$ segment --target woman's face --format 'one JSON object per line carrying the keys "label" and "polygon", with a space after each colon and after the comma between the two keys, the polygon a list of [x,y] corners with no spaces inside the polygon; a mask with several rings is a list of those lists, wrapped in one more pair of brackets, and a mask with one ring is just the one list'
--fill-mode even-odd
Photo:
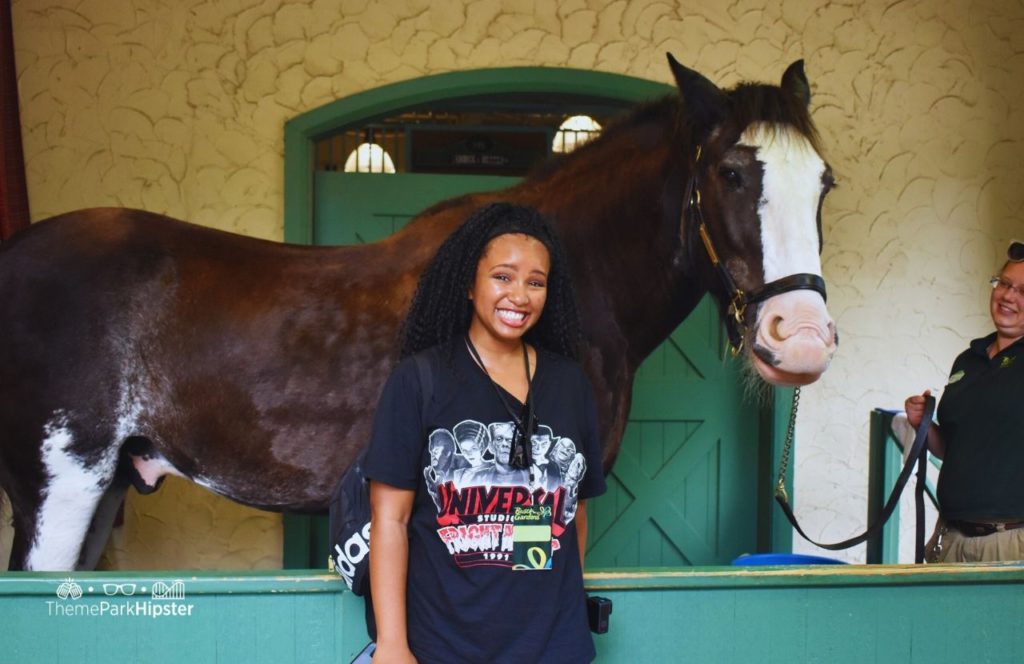
{"label": "woman's face", "polygon": [[[998,286],[992,290],[990,298],[990,311],[993,322],[1000,336],[1010,339],[1018,339],[1024,336],[1024,296],[1008,288]],[[1000,278],[1005,282],[1019,289],[1024,287],[1024,262],[1014,263],[1010,262],[1002,272]]]}
{"label": "woman's face", "polygon": [[483,463],[483,456],[486,450],[486,443],[483,436],[470,436],[463,440],[459,441],[459,448],[464,458],[474,467]]}
{"label": "woman's face", "polygon": [[470,338],[477,342],[489,339],[493,341],[518,343],[522,336],[538,322],[546,301],[548,277],[550,269],[550,256],[545,246],[534,237],[522,234],[505,234],[492,239],[486,247],[478,263],[475,278],[468,296],[474,309],[469,330]]}

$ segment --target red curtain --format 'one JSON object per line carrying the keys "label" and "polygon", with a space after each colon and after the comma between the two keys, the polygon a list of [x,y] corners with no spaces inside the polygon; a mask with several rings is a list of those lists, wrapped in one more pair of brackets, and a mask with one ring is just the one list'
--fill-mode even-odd
{"label": "red curtain", "polygon": [[21,134],[17,85],[17,75],[14,58],[12,15],[10,0],[0,0],[0,241],[4,241],[16,232],[29,226],[29,212]]}

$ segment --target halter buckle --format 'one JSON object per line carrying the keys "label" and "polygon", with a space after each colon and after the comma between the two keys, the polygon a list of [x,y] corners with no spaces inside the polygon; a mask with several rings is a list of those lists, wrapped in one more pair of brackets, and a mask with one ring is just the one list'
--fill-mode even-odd
{"label": "halter buckle", "polygon": [[740,327],[744,327],[744,318],[747,301],[746,296],[743,290],[737,288],[730,303],[730,309],[732,310],[735,321]]}

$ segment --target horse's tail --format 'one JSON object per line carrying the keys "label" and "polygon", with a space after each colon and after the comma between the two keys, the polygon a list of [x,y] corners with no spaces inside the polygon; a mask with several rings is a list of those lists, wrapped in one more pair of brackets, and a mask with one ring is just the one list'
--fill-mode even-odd
{"label": "horse's tail", "polygon": [[4,490],[4,487],[0,483],[0,570],[8,567],[3,563],[7,561],[6,553],[12,548],[14,532],[13,525],[13,506],[11,501]]}

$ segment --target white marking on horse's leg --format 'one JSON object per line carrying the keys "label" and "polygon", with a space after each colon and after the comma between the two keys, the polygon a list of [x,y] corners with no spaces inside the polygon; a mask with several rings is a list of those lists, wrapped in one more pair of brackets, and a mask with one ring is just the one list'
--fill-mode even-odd
{"label": "white marking on horse's leg", "polygon": [[818,205],[822,189],[821,178],[825,169],[824,162],[807,139],[798,133],[756,123],[747,128],[739,140],[740,144],[757,148],[757,159],[763,163],[762,199],[759,206],[765,283],[796,273],[821,274],[817,220]]}
{"label": "white marking on horse's leg", "polygon": [[47,478],[43,499],[36,516],[36,531],[26,558],[26,570],[70,571],[75,568],[87,530],[92,520],[97,504],[113,477],[116,459],[116,447],[112,446],[97,465],[88,466],[68,449],[74,441],[65,417],[59,414],[44,427],[45,436],[42,445],[42,460]]}

